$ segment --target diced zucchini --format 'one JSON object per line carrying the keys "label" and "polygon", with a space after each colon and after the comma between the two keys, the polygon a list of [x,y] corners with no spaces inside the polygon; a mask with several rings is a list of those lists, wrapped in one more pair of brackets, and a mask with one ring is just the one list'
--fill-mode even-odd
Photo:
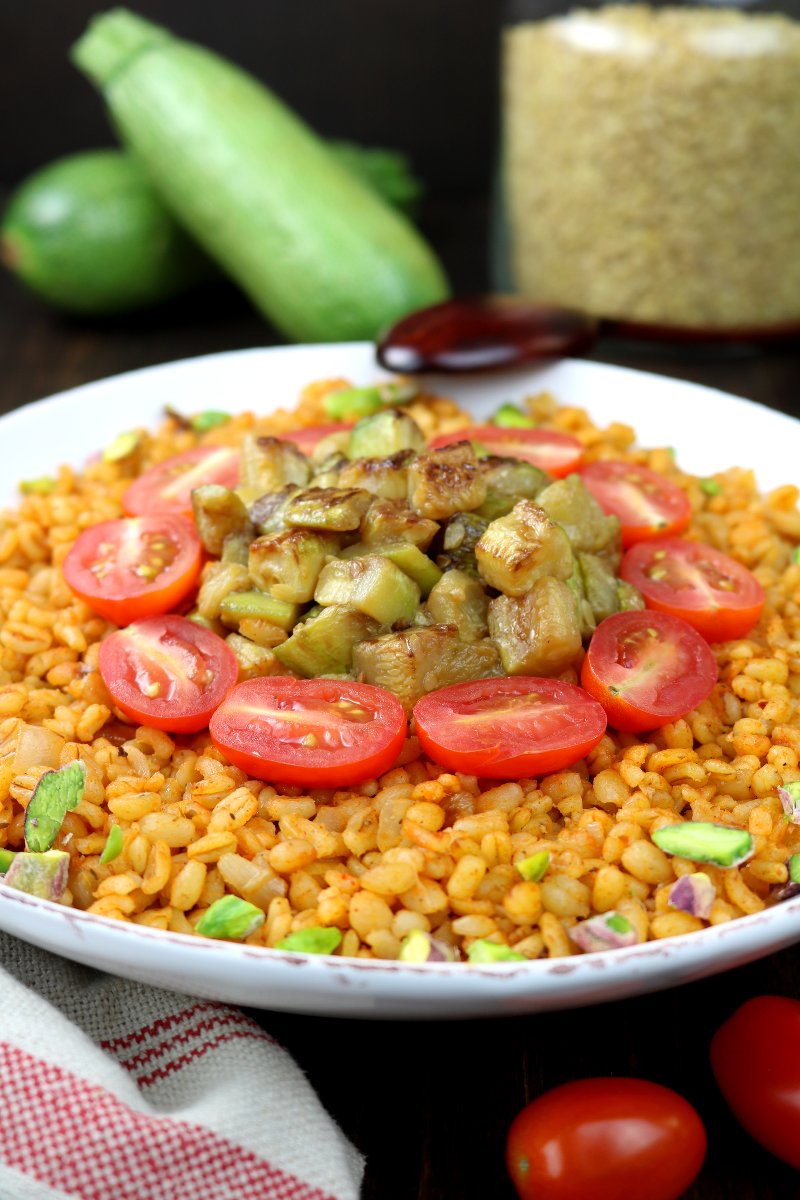
{"label": "diced zucchini", "polygon": [[350,435],[348,454],[351,459],[362,458],[386,458],[403,450],[421,451],[425,446],[425,437],[416,422],[406,413],[390,408],[366,417],[356,423]]}
{"label": "diced zucchini", "polygon": [[277,534],[256,539],[250,546],[248,568],[254,584],[279,600],[297,604],[308,603],[313,597],[319,575],[327,559],[338,552],[337,536],[308,529],[296,528]]}
{"label": "diced zucchini", "polygon": [[220,557],[223,562],[247,566],[249,559],[249,551],[250,545],[255,535],[251,529],[245,532],[228,534],[224,540]]}
{"label": "diced zucchini", "polygon": [[436,557],[437,563],[442,570],[458,569],[477,576],[478,570],[475,554],[475,546],[488,527],[489,521],[475,513],[455,513],[446,523],[442,537],[442,550]]}
{"label": "diced zucchini", "polygon": [[348,465],[349,459],[339,451],[335,451],[326,456],[322,461],[315,466],[315,470],[310,481],[310,486],[317,488],[331,488],[340,486],[340,476],[342,469]]}
{"label": "diced zucchini", "polygon": [[643,610],[646,606],[644,600],[640,592],[632,584],[618,578],[616,582],[619,607],[619,611]]}
{"label": "diced zucchini", "polygon": [[479,460],[480,469],[487,489],[486,498],[477,512],[491,521],[509,513],[520,499],[534,499],[550,482],[549,476],[533,464],[519,459],[490,456]]}
{"label": "diced zucchini", "polygon": [[550,576],[565,582],[573,571],[573,557],[571,545],[565,531],[554,523],[538,505],[529,499],[518,502],[508,515],[491,522],[474,549],[480,574],[489,585],[510,596],[523,596],[539,578]]}
{"label": "diced zucchini", "polygon": [[408,482],[407,467],[415,457],[414,451],[404,450],[385,458],[357,458],[342,468],[339,474],[338,486],[345,488],[362,488],[374,495],[389,500],[401,501],[406,499]]}
{"label": "diced zucchini", "polygon": [[420,455],[408,468],[408,501],[411,508],[420,515],[435,520],[447,518],[458,512],[467,512],[478,508],[486,499],[486,488],[474,450],[468,443],[455,443]]}
{"label": "diced zucchini", "polygon": [[435,563],[410,542],[388,542],[367,545],[363,543],[358,543],[343,550],[340,557],[347,559],[363,557],[369,555],[377,555],[387,558],[394,563],[418,585],[422,596],[426,597],[433,587],[442,578],[442,573]]}
{"label": "diced zucchini", "polygon": [[246,434],[242,442],[240,466],[240,485],[259,494],[275,492],[289,484],[307,486],[311,476],[311,463],[294,443],[278,438]]}
{"label": "diced zucchini", "polygon": [[287,631],[273,622],[257,617],[244,617],[239,620],[238,631],[242,636],[265,648],[272,649],[287,639]]}
{"label": "diced zucchini", "polygon": [[299,494],[301,489],[296,484],[291,484],[276,492],[262,495],[249,504],[249,512],[250,518],[259,534],[265,535],[281,532],[288,527],[285,518],[286,509],[290,499]]}
{"label": "diced zucchini", "polygon": [[510,675],[520,674],[554,676],[573,665],[582,648],[581,630],[573,594],[566,583],[551,577],[538,579],[529,592],[518,598],[502,595],[489,602],[488,618],[490,634],[499,651],[505,672]]}
{"label": "diced zucchini", "polygon": [[258,590],[231,592],[222,600],[220,614],[222,621],[229,626],[238,627],[240,621],[245,618],[255,618],[269,622],[286,630],[291,629],[299,619],[300,613],[299,605],[281,600]]}
{"label": "diced zucchini", "polygon": [[573,571],[566,583],[573,595],[582,638],[584,641],[588,640],[595,631],[597,623],[592,609],[587,598],[584,580],[577,557],[573,561]]}
{"label": "diced zucchini", "polygon": [[431,591],[427,601],[427,607],[435,623],[455,626],[462,641],[472,643],[486,636],[488,632],[487,614],[489,601],[482,585],[473,575],[452,568],[444,573]]}
{"label": "diced zucchini", "polygon": [[353,671],[359,679],[395,692],[408,713],[420,697],[435,689],[453,683],[500,674],[499,657],[496,648],[488,641],[468,645],[460,641],[454,626],[434,625],[426,628],[414,628],[359,643],[353,648]]}
{"label": "diced zucchini", "polygon": [[361,538],[364,543],[371,544],[400,541],[408,541],[419,547],[423,551],[427,550],[440,527],[437,523],[415,513],[402,502],[377,498],[373,501],[363,519],[360,528]]}
{"label": "diced zucchini", "polygon": [[616,577],[606,562],[598,556],[581,551],[577,557],[586,597],[596,623],[617,612],[620,608]]}
{"label": "diced zucchini", "polygon": [[249,517],[247,508],[241,498],[233,491],[221,485],[215,484],[206,484],[194,489],[191,494],[194,519],[198,534],[203,545],[210,554],[218,556],[222,553],[225,541],[229,536],[241,534],[253,538],[253,527]]}
{"label": "diced zucchini", "polygon": [[356,531],[372,501],[370,493],[362,489],[310,488],[299,492],[289,499],[283,514],[286,524],[291,527],[301,527],[336,532]]}
{"label": "diced zucchini", "polygon": [[537,504],[547,512],[550,517],[564,529],[576,553],[585,552],[596,554],[604,552],[607,557],[611,556],[612,566],[616,570],[621,556],[620,523],[616,516],[607,516],[577,475],[570,475],[565,479],[554,481],[537,496]]}
{"label": "diced zucchini", "polygon": [[223,601],[229,594],[248,590],[252,587],[249,573],[246,567],[238,563],[217,561],[208,563],[203,570],[197,598],[197,610],[200,616],[209,621],[213,621],[219,618]]}
{"label": "diced zucchini", "polygon": [[371,555],[363,558],[330,561],[321,571],[314,598],[321,605],[343,604],[352,606],[383,624],[390,626],[399,621],[410,622],[420,602],[420,589],[402,570],[386,558]]}
{"label": "diced zucchini", "polygon": [[275,656],[284,668],[302,677],[315,677],[326,674],[340,674],[349,671],[352,664],[353,646],[364,640],[376,637],[380,631],[380,625],[365,614],[347,605],[334,604],[320,610],[319,616],[304,621],[296,626],[290,638],[274,649]]}
{"label": "diced zucchini", "polygon": [[230,633],[225,640],[232,650],[239,665],[239,680],[281,673],[281,665],[271,650],[260,645],[237,633]]}

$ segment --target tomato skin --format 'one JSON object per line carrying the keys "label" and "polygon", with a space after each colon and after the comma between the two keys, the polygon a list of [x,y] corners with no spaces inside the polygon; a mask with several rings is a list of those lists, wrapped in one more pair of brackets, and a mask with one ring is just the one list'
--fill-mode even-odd
{"label": "tomato skin", "polygon": [[522,459],[532,463],[555,478],[561,478],[577,470],[583,458],[584,450],[582,443],[570,435],[543,429],[507,428],[492,426],[475,426],[438,436],[430,441],[429,448],[433,450],[461,441],[477,442],[492,455]]}
{"label": "tomato skin", "polygon": [[[681,617],[710,642],[720,642],[744,637],[759,620],[765,601],[764,590],[753,574],[745,567],[715,548],[702,543],[683,539],[668,539],[658,543],[641,544],[629,549],[623,559],[619,575],[640,591],[648,608]],[[724,587],[714,586],[715,580],[724,582]]]}
{"label": "tomato skin", "polygon": [[123,494],[122,507],[127,514],[133,516],[167,513],[192,517],[191,490],[203,484],[214,483],[233,488],[239,482],[239,451],[231,446],[198,446],[155,465],[138,477]]}
{"label": "tomato skin", "polygon": [[523,1109],[513,1122],[507,1138],[506,1163],[520,1200],[678,1200],[702,1168],[706,1149],[706,1133],[696,1110],[679,1094],[663,1086],[643,1080],[623,1078],[592,1078],[568,1083],[544,1093]]}
{"label": "tomato skin", "polygon": [[515,779],[544,775],[575,763],[597,745],[606,728],[606,715],[600,704],[579,687],[559,680],[525,676],[515,676],[455,684],[423,696],[414,707],[415,728],[424,752],[434,761],[452,771],[461,771],[486,778]]}
{"label": "tomato skin", "polygon": [[623,547],[626,548],[641,541],[673,536],[683,531],[690,523],[692,512],[690,502],[685,492],[665,476],[639,465],[613,460],[593,462],[583,467],[579,473],[583,482],[607,514],[615,515],[620,519]]}
{"label": "tomato skin", "polygon": [[717,679],[716,660],[707,643],[695,629],[679,618],[662,613],[639,610],[614,614],[601,622],[593,635],[582,665],[581,684],[605,709],[610,725],[622,732],[638,732],[655,729],[686,714],[708,697]]}
{"label": "tomato skin", "polygon": [[[384,689],[367,684],[345,681],[272,676],[249,679],[237,685],[213,715],[209,726],[213,742],[231,762],[254,777],[277,783],[314,787],[345,787],[378,776],[393,766],[404,744],[407,728],[404,710],[395,696]],[[319,747],[319,737],[327,737],[330,745]],[[309,735],[316,740],[314,745],[303,744]],[[348,715],[347,704],[356,715]]]}
{"label": "tomato skin", "polygon": [[178,605],[193,589],[201,566],[202,546],[193,526],[182,517],[165,515],[117,519],[93,525],[80,534],[64,560],[62,570],[68,586],[96,612],[119,625],[125,625],[134,620],[164,613]]}
{"label": "tomato skin", "polygon": [[721,1092],[736,1118],[752,1137],[773,1154],[796,1169],[800,1169],[800,1003],[787,997],[764,995],[746,1001],[716,1032],[711,1042],[710,1055],[712,1069]]}
{"label": "tomato skin", "polygon": [[[229,646],[216,634],[183,617],[172,614],[140,621],[112,634],[100,644],[99,671],[117,707],[129,718],[140,724],[177,733],[196,732],[206,727],[212,714],[236,682],[239,664]],[[154,695],[148,694],[147,688],[159,688]]]}
{"label": "tomato skin", "polygon": [[337,433],[348,432],[353,429],[353,422],[349,423],[333,423],[303,428],[279,435],[282,439],[292,442],[306,455],[310,455],[320,441],[327,437]]}

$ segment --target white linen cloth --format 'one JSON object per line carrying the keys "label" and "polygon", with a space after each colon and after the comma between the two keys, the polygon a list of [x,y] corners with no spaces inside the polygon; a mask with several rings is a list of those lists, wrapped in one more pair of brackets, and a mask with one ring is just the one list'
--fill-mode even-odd
{"label": "white linen cloth", "polygon": [[0,933],[0,1200],[357,1200],[364,1162],[326,1112],[295,1062],[250,1016],[230,1006],[174,994],[86,969]]}

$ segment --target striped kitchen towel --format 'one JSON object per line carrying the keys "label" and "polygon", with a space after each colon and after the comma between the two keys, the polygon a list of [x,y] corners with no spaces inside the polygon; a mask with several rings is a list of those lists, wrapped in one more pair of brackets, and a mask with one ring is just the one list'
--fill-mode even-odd
{"label": "striped kitchen towel", "polygon": [[292,1058],[252,1018],[229,1006],[178,995],[89,970],[0,933],[0,1200],[357,1200],[364,1162],[326,1112]]}

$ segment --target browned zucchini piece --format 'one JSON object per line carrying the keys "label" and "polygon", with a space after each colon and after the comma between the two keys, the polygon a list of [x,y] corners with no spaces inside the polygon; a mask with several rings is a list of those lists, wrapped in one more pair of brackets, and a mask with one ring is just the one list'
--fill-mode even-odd
{"label": "browned zucchini piece", "polygon": [[338,541],[335,535],[323,533],[309,529],[295,528],[276,534],[256,539],[250,546],[248,568],[255,585],[280,600],[292,603],[306,603],[312,599],[320,572],[328,558],[337,554]]}
{"label": "browned zucchini piece", "polygon": [[479,467],[487,489],[485,499],[477,512],[491,521],[509,513],[520,499],[534,499],[550,482],[550,477],[543,471],[531,463],[518,459],[495,456],[489,456],[479,460]]}
{"label": "browned zucchini piece", "polygon": [[302,677],[316,677],[321,675],[346,673],[352,665],[353,647],[362,640],[377,637],[382,627],[365,614],[350,606],[333,604],[322,609],[318,615],[296,626],[290,638],[274,649],[275,656],[285,668]]}
{"label": "browned zucchini piece", "polygon": [[621,557],[620,523],[617,517],[607,515],[577,475],[571,475],[564,479],[553,482],[538,495],[537,504],[547,512],[549,516],[565,530],[575,552],[603,553],[610,561],[615,572]]}
{"label": "browned zucchini piece", "polygon": [[474,576],[456,569],[445,571],[430,593],[427,602],[427,608],[436,623],[455,626],[461,640],[472,644],[488,634],[487,614],[489,601],[482,585]]}
{"label": "browned zucchini piece", "polygon": [[320,574],[314,598],[320,605],[342,604],[354,607],[382,624],[390,626],[398,621],[410,622],[420,602],[420,589],[403,571],[387,558],[370,555],[365,557],[347,560],[339,559],[328,562]]}
{"label": "browned zucchini piece", "polygon": [[573,571],[573,554],[567,534],[532,500],[521,500],[508,515],[491,522],[474,549],[480,575],[491,586],[507,595],[519,597],[525,594],[538,579],[548,576],[567,581]]}
{"label": "browned zucchini piece", "polygon": [[486,489],[473,448],[467,443],[458,443],[422,454],[408,467],[408,499],[410,507],[420,515],[435,520],[442,520],[457,512],[468,511],[478,508],[485,501]]}
{"label": "browned zucchini piece", "polygon": [[281,532],[287,528],[285,517],[286,508],[290,499],[301,491],[296,484],[290,484],[278,491],[260,496],[250,504],[249,509],[250,518],[258,533],[265,535]]}
{"label": "browned zucchini piece", "polygon": [[417,423],[406,413],[393,408],[389,408],[359,420],[354,427],[350,436],[348,454],[351,459],[368,458],[385,458],[404,450],[418,451],[424,449],[426,443],[424,435]]}
{"label": "browned zucchini piece", "polygon": [[489,602],[488,618],[490,634],[499,651],[505,672],[510,675],[524,674],[550,676],[557,675],[574,664],[582,648],[581,630],[573,593],[565,582],[545,576],[537,581],[529,592],[518,598],[502,595]]}
{"label": "browned zucchini piece", "polygon": [[395,501],[405,500],[407,494],[408,480],[407,468],[416,456],[412,450],[404,450],[385,458],[361,458],[355,459],[339,471],[338,486],[344,488],[361,488],[376,496]]}
{"label": "browned zucchini piece", "polygon": [[246,434],[242,443],[240,465],[240,486],[257,494],[275,492],[289,484],[307,485],[311,476],[311,464],[304,454],[291,442],[279,438]]}
{"label": "browned zucchini piece", "polygon": [[362,489],[325,488],[310,488],[295,493],[287,502],[283,516],[288,527],[301,527],[333,532],[344,532],[357,530],[373,499],[369,492]]}
{"label": "browned zucchini piece", "polygon": [[239,680],[263,676],[281,674],[282,667],[271,650],[260,645],[237,633],[231,633],[225,639],[236,657],[239,665]]}
{"label": "browned zucchini piece", "polygon": [[219,484],[206,484],[194,489],[192,493],[192,508],[198,535],[205,549],[214,556],[221,556],[226,538],[232,535],[241,535],[252,538],[254,531],[246,505],[235,492]]}
{"label": "browned zucchini piece", "polygon": [[488,641],[470,644],[459,641],[456,629],[448,625],[434,625],[390,634],[374,640],[360,642],[353,648],[353,670],[358,678],[391,691],[398,696],[406,711],[410,711],[418,699],[430,691],[450,684],[500,674],[498,650]]}
{"label": "browned zucchini piece", "polygon": [[402,541],[410,542],[423,551],[427,550],[439,529],[438,523],[418,515],[403,503],[397,501],[375,498],[370,506],[361,523],[360,531],[362,542],[368,544]]}

